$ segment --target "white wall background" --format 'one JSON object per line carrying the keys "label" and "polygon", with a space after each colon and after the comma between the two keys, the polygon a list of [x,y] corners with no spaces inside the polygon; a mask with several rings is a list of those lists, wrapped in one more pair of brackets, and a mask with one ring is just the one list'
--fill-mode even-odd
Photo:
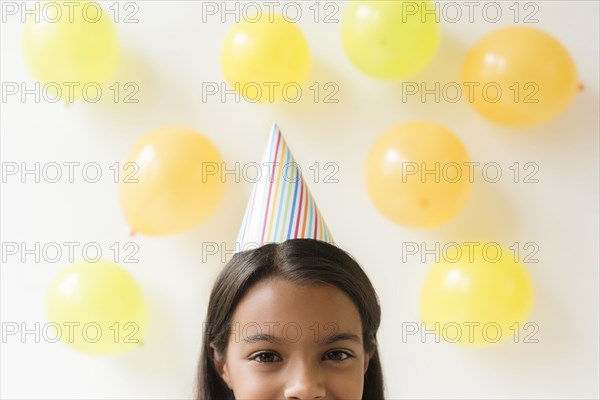
{"label": "white wall background", "polygon": [[[417,96],[403,102],[401,84],[374,80],[357,71],[346,59],[341,46],[339,23],[314,23],[314,1],[301,2],[303,13],[298,23],[307,36],[314,59],[310,83],[339,85],[338,104],[315,103],[307,93],[297,104],[263,105],[212,98],[202,102],[202,82],[223,82],[219,61],[220,43],[234,19],[229,16],[224,24],[215,16],[202,23],[202,1],[137,1],[136,23],[117,23],[123,54],[115,82],[134,82],[140,87],[137,104],[114,102],[107,94],[96,104],[80,102],[69,107],[12,96],[1,103],[1,162],[98,162],[105,176],[96,184],[87,183],[78,174],[75,182],[48,183],[9,177],[2,185],[2,243],[97,242],[110,259],[112,243],[137,242],[139,263],[122,264],[140,282],[149,303],[150,320],[144,348],[104,359],[74,352],[61,343],[36,342],[33,335],[7,337],[1,344],[1,398],[47,398],[182,399],[191,397],[208,293],[225,260],[212,256],[203,261],[202,242],[224,243],[232,249],[252,184],[230,182],[225,200],[209,222],[188,233],[165,238],[128,237],[129,230],[121,214],[110,165],[123,160],[131,145],[147,131],[169,124],[184,124],[203,133],[218,146],[227,163],[260,161],[271,122],[278,122],[298,162],[306,170],[316,162],[338,163],[337,184],[311,179],[308,183],[337,242],[356,257],[372,279],[382,302],[384,320],[379,336],[389,398],[599,398],[598,152],[599,148],[599,7],[597,1],[535,1],[537,26],[558,38],[571,52],[585,87],[565,113],[551,123],[530,129],[507,129],[495,126],[478,116],[466,102],[421,102]],[[423,263],[416,255],[402,262],[401,243],[409,240],[428,244],[470,241],[494,241],[507,246],[535,242],[540,250],[527,266],[537,291],[530,320],[538,325],[537,343],[509,342],[477,350],[414,336],[402,341],[402,323],[418,321],[419,288],[433,260],[429,255]],[[439,122],[454,131],[464,142],[474,161],[500,163],[505,176],[497,183],[488,183],[479,176],[465,210],[449,224],[430,230],[404,229],[383,218],[370,202],[362,179],[367,149],[381,132],[402,121],[419,118]],[[69,262],[67,253],[56,263],[7,256],[1,267],[1,323],[15,322],[31,329],[45,323],[44,296],[53,276]],[[513,22],[513,2],[499,2],[503,19],[493,24],[482,17],[480,2],[471,23],[464,2],[457,2],[464,15],[459,22],[442,21],[443,39],[434,61],[411,82],[457,82],[461,64],[468,47],[489,31]],[[1,33],[1,81],[34,84],[21,53],[22,24],[19,18],[5,15]],[[509,167],[516,162],[539,164],[538,184],[515,183]],[[346,3],[340,1],[336,18],[340,17]],[[115,4],[123,12],[132,11],[123,4]],[[519,3],[521,12],[535,10]],[[323,13],[328,10],[323,2],[317,6]]]}

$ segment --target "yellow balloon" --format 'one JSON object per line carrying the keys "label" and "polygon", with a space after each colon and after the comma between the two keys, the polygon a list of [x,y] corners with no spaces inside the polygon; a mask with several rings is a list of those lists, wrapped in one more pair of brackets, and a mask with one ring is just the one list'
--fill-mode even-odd
{"label": "yellow balloon", "polygon": [[524,325],[530,313],[533,300],[533,286],[529,275],[523,264],[517,260],[511,251],[495,243],[482,243],[471,242],[450,249],[439,262],[434,265],[426,277],[422,290],[420,304],[421,319],[429,330],[435,330],[438,335],[449,342],[467,345],[488,345],[510,339],[517,340],[519,331]]}
{"label": "yellow balloon", "polygon": [[306,40],[301,30],[294,23],[290,22],[280,15],[270,14],[263,14],[256,17],[256,21],[248,19],[237,23],[228,33],[224,41],[221,54],[221,65],[228,84],[250,102],[275,102],[285,100],[295,100],[301,92],[301,86],[307,79],[310,67],[310,51]]}
{"label": "yellow balloon", "polygon": [[480,39],[469,51],[463,64],[462,79],[465,89],[469,93],[468,100],[477,112],[491,121],[505,126],[530,126],[543,123],[552,119],[565,110],[575,97],[579,87],[576,67],[567,50],[552,36],[536,28],[523,26],[509,26],[492,32]]}
{"label": "yellow balloon", "polygon": [[126,219],[134,232],[151,236],[179,233],[196,227],[208,218],[218,207],[224,194],[224,183],[221,176],[223,165],[221,155],[212,142],[194,130],[182,127],[164,127],[151,132],[141,138],[129,153],[123,167],[129,173],[120,181],[120,196],[122,208]]}
{"label": "yellow balloon", "polygon": [[87,1],[63,2],[48,1],[40,5],[36,16],[30,16],[25,25],[23,40],[23,45],[25,58],[35,78],[42,83],[49,94],[66,102],[71,102],[86,96],[90,98],[97,98],[98,87],[102,88],[113,75],[117,65],[119,49],[116,29],[108,14],[96,3]]}
{"label": "yellow balloon", "polygon": [[388,218],[398,224],[409,227],[429,227],[441,224],[451,219],[462,209],[468,198],[471,178],[468,168],[469,156],[461,141],[448,129],[428,121],[411,121],[394,126],[379,137],[369,151],[366,163],[366,185],[371,198],[378,209]]}
{"label": "yellow balloon", "polygon": [[110,261],[102,260],[94,263],[81,260],[70,265],[61,271],[54,279],[47,294],[46,308],[49,325],[54,327],[57,335],[63,343],[79,351],[92,354],[101,355],[120,353],[142,345],[147,323],[147,310],[142,291],[134,279],[127,271]]}
{"label": "yellow balloon", "polygon": [[349,2],[342,19],[342,39],[344,50],[353,64],[367,74],[378,78],[389,79],[406,77],[415,74],[428,64],[433,57],[439,45],[440,31],[435,5],[430,1],[378,1],[366,0],[358,1],[354,0]]}

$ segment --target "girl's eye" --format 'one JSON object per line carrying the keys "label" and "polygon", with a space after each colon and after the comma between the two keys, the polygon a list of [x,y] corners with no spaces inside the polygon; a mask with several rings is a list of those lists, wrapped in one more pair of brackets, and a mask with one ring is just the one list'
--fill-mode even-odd
{"label": "girl's eye", "polygon": [[261,363],[270,363],[275,362],[282,361],[281,357],[277,356],[275,353],[269,352],[261,352],[251,359],[254,361]]}
{"label": "girl's eye", "polygon": [[341,351],[330,351],[325,354],[324,359],[338,361],[343,361],[353,356],[348,353],[349,352]]}

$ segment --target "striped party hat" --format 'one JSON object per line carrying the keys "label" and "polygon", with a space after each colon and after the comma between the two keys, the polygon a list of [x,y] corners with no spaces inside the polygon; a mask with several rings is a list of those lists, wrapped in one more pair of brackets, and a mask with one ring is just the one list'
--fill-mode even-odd
{"label": "striped party hat", "polygon": [[335,244],[331,234],[302,176],[300,167],[295,161],[277,125],[273,124],[269,140],[260,167],[261,174],[254,186],[236,242],[236,251],[243,251],[259,247],[267,243],[283,242],[289,239],[306,238],[316,239]]}

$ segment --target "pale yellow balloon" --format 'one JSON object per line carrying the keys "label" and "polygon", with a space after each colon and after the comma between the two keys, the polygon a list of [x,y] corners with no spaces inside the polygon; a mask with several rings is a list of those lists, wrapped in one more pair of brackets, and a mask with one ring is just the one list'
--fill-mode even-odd
{"label": "pale yellow balloon", "polygon": [[127,157],[123,167],[131,173],[120,182],[120,196],[122,208],[126,219],[134,232],[151,236],[180,233],[196,227],[210,217],[218,207],[224,195],[223,161],[218,150],[210,140],[194,130],[183,127],[163,127],[147,134],[136,144]]}
{"label": "pale yellow balloon", "polygon": [[489,345],[511,339],[518,341],[520,337],[519,331],[523,329],[532,308],[534,292],[529,272],[510,250],[493,243],[484,243],[470,242],[473,244],[458,246],[447,252],[443,258],[434,265],[426,277],[421,293],[421,318],[428,330],[434,330],[447,341],[467,345]]}
{"label": "pale yellow balloon", "polygon": [[470,177],[468,168],[469,156],[461,141],[448,129],[429,121],[409,121],[393,127],[381,135],[375,142],[369,152],[366,162],[366,183],[369,195],[380,212],[392,221],[407,227],[432,227],[449,221],[465,206],[470,190]]}
{"label": "pale yellow balloon", "polygon": [[380,1],[368,0],[352,0],[347,3],[342,20],[342,44],[347,56],[355,66],[371,76],[383,79],[392,79],[405,78],[420,71],[430,62],[438,48],[440,36],[439,24],[436,20],[436,4],[427,0],[422,0],[418,2],[409,0]]}
{"label": "pale yellow balloon", "polygon": [[60,271],[51,284],[47,294],[46,307],[49,327],[54,327],[54,334],[48,333],[48,337],[54,339],[59,337],[62,342],[79,351],[92,354],[103,355],[123,352],[142,345],[147,323],[147,310],[142,291],[132,276],[124,269],[108,260],[101,260],[95,263],[82,260],[72,264]]}
{"label": "pale yellow balloon", "polygon": [[96,86],[102,88],[113,75],[116,69],[119,56],[118,39],[116,29],[110,15],[96,3],[87,1],[61,2],[48,1],[40,4],[37,16],[29,16],[24,28],[23,44],[25,59],[35,78],[46,86],[48,93],[67,102],[79,99],[86,95],[96,98]]}
{"label": "pale yellow balloon", "polygon": [[239,92],[243,97],[252,102],[276,102],[284,100],[295,101],[302,92],[302,86],[307,79],[310,67],[310,51],[306,40],[300,28],[280,15],[264,13],[256,20],[244,20],[234,25],[228,33],[224,41],[221,54],[221,63],[223,72],[230,87]]}
{"label": "pale yellow balloon", "polygon": [[575,65],[570,55],[564,46],[552,36],[537,28],[525,26],[510,26],[493,31],[479,40],[469,51],[463,65],[462,78],[468,100],[477,112],[491,121],[502,125],[519,127],[540,124],[555,118],[571,104],[580,86]]}

